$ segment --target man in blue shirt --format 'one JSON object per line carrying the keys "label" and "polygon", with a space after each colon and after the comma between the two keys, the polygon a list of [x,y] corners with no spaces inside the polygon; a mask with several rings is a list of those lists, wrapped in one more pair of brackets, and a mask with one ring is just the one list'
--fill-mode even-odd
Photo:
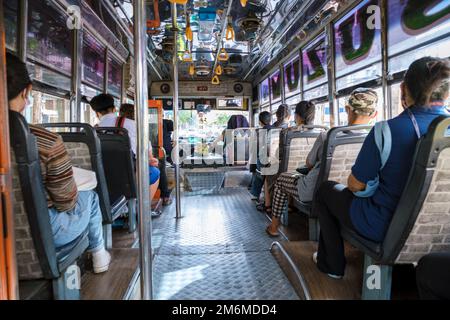
{"label": "man in blue shirt", "polygon": [[[449,97],[449,88],[448,79],[450,75],[449,61],[427,57],[415,61],[408,70],[401,86],[402,102],[405,111],[395,118],[388,121],[392,139],[392,146],[390,154],[385,166],[381,169],[381,158],[375,142],[373,129],[369,134],[364,143],[349,177],[347,187],[332,181],[325,182],[318,190],[315,201],[321,229],[318,252],[314,254],[313,258],[320,270],[335,278],[340,278],[344,275],[345,261],[343,241],[340,230],[342,224],[368,239],[377,242],[382,242],[407,181],[418,139],[427,132],[429,125],[437,116],[448,115],[443,102]],[[364,191],[368,182],[379,176],[379,186],[371,197],[362,198],[355,196],[353,192]]]}

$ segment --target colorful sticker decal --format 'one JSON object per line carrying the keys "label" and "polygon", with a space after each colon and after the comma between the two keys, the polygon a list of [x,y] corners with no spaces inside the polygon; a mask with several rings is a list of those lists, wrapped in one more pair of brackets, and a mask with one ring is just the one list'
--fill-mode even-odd
{"label": "colorful sticker decal", "polygon": [[389,50],[390,55],[408,51],[411,48],[448,33],[450,29],[450,0],[388,0],[389,11],[388,20],[389,30],[388,34]]}
{"label": "colorful sticker decal", "polygon": [[266,78],[260,85],[260,96],[261,104],[265,104],[265,103],[269,102],[269,97],[270,93],[269,86],[269,78]]}
{"label": "colorful sticker decal", "polygon": [[323,34],[317,38],[303,49],[303,71],[304,85],[305,89],[309,88],[327,81],[327,51],[326,47],[325,34]]}
{"label": "colorful sticker decal", "polygon": [[337,77],[350,73],[355,70],[381,60],[381,33],[380,28],[377,28],[380,17],[379,0],[366,0],[361,3],[335,23],[334,28],[335,40],[336,74]]}
{"label": "colorful sticker decal", "polygon": [[276,101],[280,99],[281,99],[282,79],[280,73],[280,71],[276,71],[270,78],[270,82],[271,92],[272,101]]}
{"label": "colorful sticker decal", "polygon": [[294,59],[289,62],[284,66],[284,70],[285,88],[286,96],[288,96],[292,95],[296,93],[300,90],[300,59],[299,57],[295,57]]}

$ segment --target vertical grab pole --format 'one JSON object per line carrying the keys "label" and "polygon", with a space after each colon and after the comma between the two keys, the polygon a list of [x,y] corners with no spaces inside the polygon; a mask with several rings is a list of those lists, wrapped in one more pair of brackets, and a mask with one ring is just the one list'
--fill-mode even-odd
{"label": "vertical grab pole", "polygon": [[150,203],[149,176],[149,136],[148,113],[148,81],[146,55],[146,32],[145,1],[138,1],[133,1],[134,7],[134,44],[136,80],[135,88],[136,92],[136,112],[137,138],[137,159],[139,212],[139,230],[140,252],[140,263],[141,299],[145,300],[149,300],[153,298],[152,287],[152,251],[151,247],[152,229],[150,213],[151,211]]}
{"label": "vertical grab pole", "polygon": [[178,85],[178,37],[177,14],[177,8],[175,3],[172,3],[172,29],[174,36],[173,69],[173,106],[174,130],[173,139],[175,142],[173,153],[176,156],[172,157],[174,160],[175,169],[176,189],[176,217],[177,219],[181,218],[181,197],[180,174],[179,151],[179,146],[178,139],[179,141],[178,120],[178,102],[179,98]]}

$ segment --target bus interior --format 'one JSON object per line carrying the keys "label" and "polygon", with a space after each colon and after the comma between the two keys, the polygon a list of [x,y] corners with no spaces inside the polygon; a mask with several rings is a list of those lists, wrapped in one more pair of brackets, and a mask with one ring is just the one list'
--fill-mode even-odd
{"label": "bus interior", "polygon": [[[318,205],[291,197],[283,210],[278,236],[271,237],[264,231],[273,219],[264,206],[270,187],[266,177],[260,197],[249,194],[263,154],[267,160],[263,167],[275,178],[283,173],[297,173],[322,132],[327,136],[317,184],[309,187],[317,191],[319,183],[332,180],[345,184],[368,133],[376,122],[392,119],[403,113],[401,87],[407,68],[418,59],[427,56],[450,59],[450,0],[209,0],[0,0],[1,68],[0,161],[1,190],[0,241],[0,299],[43,300],[408,300],[420,298],[416,282],[416,265],[422,257],[434,252],[450,252],[450,120],[444,117],[431,125],[426,135],[419,140],[408,180],[384,241],[375,242],[342,228],[347,265],[344,277],[338,281],[319,270],[311,257],[317,249],[321,229],[314,208]],[[105,245],[112,258],[107,272],[95,275],[90,262],[85,233],[63,248],[53,245],[46,197],[35,152],[36,143],[27,125],[39,125],[61,136],[74,166],[95,172]],[[99,127],[99,118],[89,102],[103,92],[113,97],[117,113],[121,104],[134,104],[137,133],[136,162],[130,156],[130,141],[125,133]],[[5,53],[16,55],[27,66],[33,85],[27,109],[19,116],[8,112]],[[364,134],[341,138],[350,129],[347,113],[349,98],[356,88],[370,88],[377,94],[376,117],[364,127]],[[297,128],[295,109],[302,100],[315,104],[313,131],[303,131]],[[281,105],[287,107],[286,129],[272,130],[264,138],[259,116],[268,111],[274,124]],[[149,200],[148,165],[150,151],[159,160],[160,190]],[[443,106],[450,110],[449,96]]]}

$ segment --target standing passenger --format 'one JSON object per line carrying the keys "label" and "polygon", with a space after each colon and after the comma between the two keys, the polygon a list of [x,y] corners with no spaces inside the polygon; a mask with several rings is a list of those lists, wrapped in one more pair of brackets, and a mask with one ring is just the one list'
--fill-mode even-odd
{"label": "standing passenger", "polygon": [[[426,133],[431,122],[437,117],[443,115],[449,115],[444,106],[444,101],[449,97],[449,88],[450,66],[448,60],[428,57],[424,57],[412,63],[405,75],[401,88],[402,104],[405,110],[397,117],[388,121],[392,140],[392,146],[390,154],[385,166],[381,169],[381,160],[374,136],[374,129],[368,135],[353,167],[352,172],[348,179],[348,188],[334,181],[325,182],[318,191],[315,201],[321,229],[320,234],[318,253],[314,254],[313,258],[320,270],[335,278],[343,278],[346,264],[343,241],[340,231],[342,225],[375,242],[382,242],[407,181],[418,140]],[[356,197],[353,192],[364,191],[369,181],[373,181],[378,175],[379,184],[374,194],[370,197]]]}
{"label": "standing passenger", "polygon": [[[98,196],[94,191],[78,191],[76,183],[74,179],[73,170],[70,159],[61,137],[41,127],[29,124],[30,132],[35,136],[42,170],[42,178],[48,197],[48,211],[55,245],[57,249],[71,243],[87,230],[89,241],[88,251],[92,254],[94,273],[107,272],[112,257],[105,249],[103,236],[102,217]],[[7,86],[9,110],[22,113],[29,104],[32,87],[32,83],[25,65],[19,58],[7,52]]]}

